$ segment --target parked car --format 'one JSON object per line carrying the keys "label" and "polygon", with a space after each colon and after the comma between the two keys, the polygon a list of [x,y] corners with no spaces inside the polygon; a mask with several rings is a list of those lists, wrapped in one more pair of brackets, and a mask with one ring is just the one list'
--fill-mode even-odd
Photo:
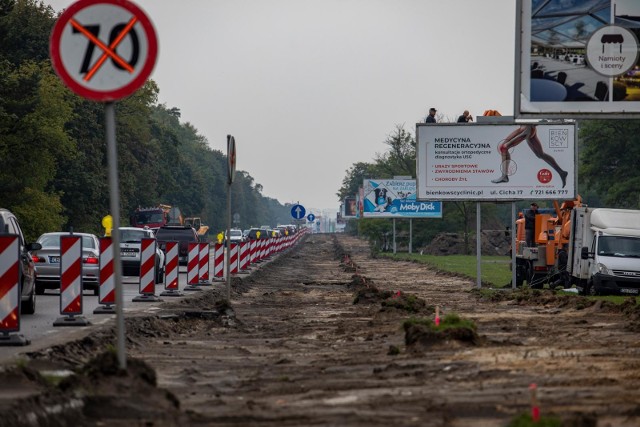
{"label": "parked car", "polygon": [[[230,235],[229,239],[231,243],[240,243],[245,241],[245,239],[242,230],[238,229],[230,229],[229,231]],[[225,234],[226,236],[226,231]]]}
{"label": "parked car", "polygon": [[36,279],[35,264],[30,252],[41,249],[40,243],[28,243],[26,242],[18,221],[15,215],[6,209],[0,209],[0,234],[15,234],[19,236],[19,279],[21,300],[20,309],[21,313],[26,314],[34,314],[36,307],[36,298],[35,277]]}
{"label": "parked car", "polygon": [[[69,233],[63,232],[51,232],[42,234],[37,241],[41,246],[41,249],[33,252],[33,258],[35,262],[36,276],[36,293],[40,295],[44,294],[46,289],[60,289],[60,237],[70,235]],[[83,289],[88,289],[93,290],[94,294],[98,296],[99,288],[99,241],[97,236],[87,233],[74,233],[75,236],[80,236],[82,240],[82,271]]]}
{"label": "parked car", "polygon": [[199,239],[195,229],[189,226],[183,226],[173,225],[171,226],[164,226],[159,228],[156,232],[156,236],[159,248],[164,252],[166,249],[166,243],[173,241],[179,242],[179,265],[187,265],[188,259],[188,243],[198,243]]}
{"label": "parked car", "polygon": [[[148,228],[124,227],[120,227],[119,230],[121,263],[124,276],[139,276],[141,263],[141,242],[143,238],[157,238],[152,230]],[[162,283],[164,279],[165,267],[165,254],[160,248],[159,244],[156,240],[155,269],[156,267],[156,283]]]}

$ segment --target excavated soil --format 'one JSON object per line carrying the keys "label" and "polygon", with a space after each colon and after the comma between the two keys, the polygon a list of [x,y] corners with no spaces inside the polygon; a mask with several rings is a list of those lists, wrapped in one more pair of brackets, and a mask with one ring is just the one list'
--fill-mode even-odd
{"label": "excavated soil", "polygon": [[[498,291],[489,297],[477,291],[470,280],[438,272],[420,264],[372,258],[366,243],[348,236],[309,235],[298,246],[247,277],[234,280],[231,305],[222,301],[223,285],[186,300],[164,304],[158,316],[127,319],[128,371],[119,372],[114,352],[105,348],[113,343],[113,329],[96,330],[85,339],[28,355],[25,366],[6,368],[0,375],[3,386],[0,395],[0,425],[174,426],[504,426],[530,408],[530,385],[535,382],[542,415],[556,415],[568,427],[640,426],[640,341],[638,336],[640,312],[630,300],[621,307],[547,291]],[[433,319],[435,307],[441,315],[456,314],[476,323],[475,335],[458,332],[436,335],[424,329],[407,327],[405,321],[411,318]],[[60,381],[52,381],[47,372],[70,372]]]}

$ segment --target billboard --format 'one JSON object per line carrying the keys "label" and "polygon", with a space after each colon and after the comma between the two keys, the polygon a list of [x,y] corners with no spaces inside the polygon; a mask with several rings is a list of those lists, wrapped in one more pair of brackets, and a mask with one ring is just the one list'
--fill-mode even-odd
{"label": "billboard", "polygon": [[368,179],[363,182],[364,197],[363,198],[363,216],[366,218],[442,218],[442,203],[439,201],[426,201],[418,202],[416,199],[416,180],[389,179]]}
{"label": "billboard", "polygon": [[446,200],[503,200],[548,199],[575,197],[575,186],[576,142],[575,124],[560,123],[556,124],[549,123],[541,124],[526,123],[522,124],[418,124],[416,129],[417,147],[417,200],[441,199]]}
{"label": "billboard", "polygon": [[343,218],[355,218],[357,209],[356,197],[346,197],[344,200],[343,204],[344,208],[344,213]]}
{"label": "billboard", "polygon": [[515,116],[522,118],[553,118],[568,117],[577,118],[636,117],[640,110],[640,71],[639,66],[640,2],[636,0],[575,0],[569,1],[519,0],[516,10],[516,35]]}

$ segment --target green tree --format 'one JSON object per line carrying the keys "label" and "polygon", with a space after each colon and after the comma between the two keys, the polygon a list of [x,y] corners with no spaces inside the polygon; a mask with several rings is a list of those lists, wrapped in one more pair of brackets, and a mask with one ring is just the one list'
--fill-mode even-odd
{"label": "green tree", "polygon": [[579,170],[581,179],[600,196],[605,206],[636,209],[640,206],[640,173],[637,167],[637,160],[640,156],[640,120],[592,120],[581,122],[580,136],[582,142],[580,156],[580,166]]}

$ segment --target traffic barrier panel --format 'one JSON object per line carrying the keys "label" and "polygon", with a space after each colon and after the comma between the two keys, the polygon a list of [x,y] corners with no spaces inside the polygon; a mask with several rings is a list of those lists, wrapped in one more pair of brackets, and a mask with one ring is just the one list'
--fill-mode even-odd
{"label": "traffic barrier panel", "polygon": [[159,295],[164,296],[180,296],[184,294],[179,291],[179,242],[172,241],[166,243],[165,250],[166,256],[165,279],[165,290]]}
{"label": "traffic barrier panel", "polygon": [[203,289],[198,286],[199,276],[199,242],[192,242],[188,244],[187,276],[187,286],[183,289],[186,291],[200,291]]}
{"label": "traffic barrier panel", "polygon": [[248,273],[249,260],[250,256],[250,246],[249,242],[241,242],[239,245],[239,269],[240,273]]}
{"label": "traffic barrier panel", "polygon": [[60,314],[64,316],[54,321],[53,326],[87,326],[90,322],[82,316],[83,312],[83,301],[82,264],[82,237],[71,234],[60,236]]}
{"label": "traffic barrier panel", "polygon": [[139,295],[133,298],[133,302],[145,302],[158,301],[159,299],[155,294],[155,284],[157,275],[156,266],[156,245],[157,243],[155,238],[141,238],[140,262],[139,283]]}
{"label": "traffic barrier panel", "polygon": [[211,285],[212,284],[209,280],[210,260],[210,246],[208,242],[201,242],[199,245],[199,268],[198,272],[199,276],[199,280],[198,284],[201,286]]}
{"label": "traffic barrier panel", "polygon": [[237,274],[238,272],[238,244],[234,243],[229,244],[230,248],[229,263],[229,268],[230,274]]}
{"label": "traffic barrier panel", "polygon": [[254,264],[256,261],[256,249],[257,243],[256,245],[256,240],[250,240],[250,264]]}
{"label": "traffic barrier panel", "polygon": [[214,280],[219,280],[224,278],[224,244],[220,243],[216,243],[214,246]]}
{"label": "traffic barrier panel", "polygon": [[111,237],[102,237],[99,242],[100,247],[99,264],[99,306],[92,312],[95,314],[115,314],[114,306],[115,302],[115,286],[114,259],[113,242]]}
{"label": "traffic barrier panel", "polygon": [[7,234],[0,237],[0,346],[23,346],[31,343],[22,335],[17,333],[20,329],[20,304],[19,261],[20,257],[19,236],[14,234]]}

